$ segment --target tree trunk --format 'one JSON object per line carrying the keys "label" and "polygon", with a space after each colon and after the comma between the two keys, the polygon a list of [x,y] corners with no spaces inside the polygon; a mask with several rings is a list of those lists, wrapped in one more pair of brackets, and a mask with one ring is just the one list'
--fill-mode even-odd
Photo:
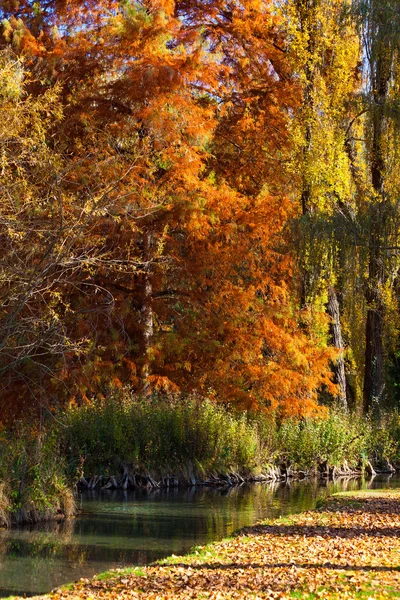
{"label": "tree trunk", "polygon": [[154,332],[153,309],[152,302],[153,290],[151,268],[151,256],[152,236],[150,232],[145,232],[144,237],[144,258],[145,262],[144,273],[143,299],[141,312],[142,330],[142,357],[141,380],[141,394],[148,395],[150,391],[149,377],[151,374],[151,349],[153,341]]}
{"label": "tree trunk", "polygon": [[377,306],[376,309],[370,307],[367,312],[366,335],[365,365],[364,388],[364,411],[367,412],[372,409],[375,402],[378,407],[382,399],[385,385],[384,379],[383,356],[383,308]]}
{"label": "tree trunk", "polygon": [[328,291],[328,312],[332,320],[331,327],[331,332],[333,344],[339,351],[339,355],[335,367],[336,380],[339,388],[339,401],[342,408],[347,411],[348,407],[346,389],[346,379],[344,359],[344,346],[341,329],[340,318],[340,308],[336,292],[332,286],[329,286]]}
{"label": "tree trunk", "polygon": [[[301,267],[300,303],[300,309],[304,310],[308,307],[310,287],[310,266],[303,256]],[[311,213],[311,194],[312,192],[311,185],[307,177],[303,173],[302,182],[301,205],[303,218]],[[308,83],[305,89],[303,102],[305,106],[312,110],[313,106],[312,96],[314,75],[311,69],[307,67],[306,72]],[[310,159],[312,136],[312,129],[310,123],[306,121],[305,130],[305,144],[303,150],[303,160],[305,166]],[[312,46],[312,40],[309,41],[310,53]],[[303,240],[303,247],[305,245]],[[307,239],[307,245],[309,243]]]}
{"label": "tree trunk", "polygon": [[[300,282],[300,310],[308,309],[310,289],[310,266],[303,257],[301,265]],[[301,203],[303,216],[310,214],[310,207],[311,189],[307,182],[303,180],[302,186]],[[305,245],[304,240],[303,241],[303,246],[308,245],[308,239]],[[309,128],[307,126],[307,133]],[[309,142],[307,134],[307,140]]]}
{"label": "tree trunk", "polygon": [[371,176],[372,185],[375,196],[372,200],[371,215],[369,253],[369,265],[368,282],[365,295],[367,304],[366,339],[365,356],[365,367],[363,397],[363,404],[365,412],[369,411],[376,402],[379,407],[383,396],[385,384],[384,377],[384,358],[383,335],[384,304],[382,297],[382,289],[385,283],[384,252],[384,234],[386,222],[386,201],[384,183],[385,161],[383,150],[383,138],[385,126],[385,113],[384,108],[387,100],[391,70],[385,47],[379,47],[377,52],[373,72],[374,102],[375,106],[372,121]]}
{"label": "tree trunk", "polygon": [[[301,188],[301,207],[303,218],[311,213],[312,188],[307,171],[304,167],[311,159],[312,138],[313,134],[309,115],[313,114],[314,108],[313,96],[315,72],[312,64],[306,64],[304,73],[307,81],[304,91],[304,97],[302,102],[305,118],[304,146],[302,150],[302,154],[303,170]],[[311,57],[314,52],[315,41],[312,32],[312,26],[313,16],[312,5],[306,0],[297,0],[297,11],[299,18],[300,27],[302,31],[309,31],[307,43],[307,51]],[[300,266],[300,310],[305,311],[309,307],[310,295],[310,270],[312,267],[307,259],[303,255]],[[308,326],[306,320],[301,319],[301,326],[306,330]],[[308,246],[310,240],[302,240],[303,250]]]}

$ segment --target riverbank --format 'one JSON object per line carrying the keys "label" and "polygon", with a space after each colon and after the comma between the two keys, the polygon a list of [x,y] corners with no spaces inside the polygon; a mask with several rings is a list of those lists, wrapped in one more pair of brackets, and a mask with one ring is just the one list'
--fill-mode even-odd
{"label": "riverbank", "polygon": [[70,467],[70,476],[80,473],[79,486],[90,489],[126,489],[182,487],[196,485],[236,485],[240,483],[291,478],[349,476],[363,473],[392,472],[399,461],[400,417],[395,411],[375,421],[354,413],[346,413],[337,408],[321,409],[321,413],[308,418],[290,417],[283,418],[275,413],[238,412],[214,399],[195,395],[146,398],[135,397],[126,392],[96,404],[69,408],[58,418],[65,425],[60,434],[62,453]]}
{"label": "riverbank", "polygon": [[92,490],[144,490],[208,485],[228,487],[254,481],[278,481],[295,478],[318,477],[333,479],[337,476],[359,476],[363,473],[392,472],[400,463],[400,415],[395,411],[376,419],[342,411],[336,407],[324,408],[314,417],[286,417],[273,413],[238,412],[213,398],[194,395],[182,395],[140,398],[123,389],[119,395],[80,406],[71,406],[46,417],[41,425],[22,423],[9,430],[0,429],[0,526],[71,516],[75,512],[73,490],[80,487]]}
{"label": "riverbank", "polygon": [[11,431],[0,428],[0,528],[23,524],[31,524],[44,521],[60,520],[71,517],[76,513],[74,492],[71,481],[67,474],[67,467],[65,457],[61,451],[58,431],[54,427],[38,431],[36,427],[21,423]]}
{"label": "riverbank", "polygon": [[342,493],[331,497],[317,510],[263,522],[241,530],[234,538],[197,548],[187,556],[173,556],[152,566],[105,572],[91,580],[83,580],[42,597],[42,600],[72,600],[78,598],[89,598],[106,600],[116,598],[178,599],[195,598],[255,598],[280,599],[303,598],[308,600],[320,598],[332,600],[360,598],[369,599],[400,598],[400,491],[380,490]]}

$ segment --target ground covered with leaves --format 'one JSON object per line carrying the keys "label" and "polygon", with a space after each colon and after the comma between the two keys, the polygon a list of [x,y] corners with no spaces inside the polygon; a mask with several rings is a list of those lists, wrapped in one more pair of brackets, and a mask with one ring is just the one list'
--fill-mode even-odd
{"label": "ground covered with leaves", "polygon": [[180,557],[173,556],[152,566],[107,572],[91,580],[83,580],[42,598],[47,600],[98,599],[170,599],[196,598],[201,599],[240,598],[314,598],[333,599],[360,598],[367,599],[400,598],[400,492],[378,491],[335,495],[318,510],[275,520],[269,520],[243,530],[234,538],[196,549],[191,555]]}

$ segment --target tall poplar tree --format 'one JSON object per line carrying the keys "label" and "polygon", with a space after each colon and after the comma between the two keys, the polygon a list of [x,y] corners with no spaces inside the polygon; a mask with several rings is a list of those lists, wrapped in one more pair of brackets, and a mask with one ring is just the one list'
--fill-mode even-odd
{"label": "tall poplar tree", "polygon": [[367,232],[368,256],[368,273],[365,290],[365,296],[367,312],[366,320],[365,370],[363,396],[365,412],[382,405],[385,395],[387,352],[385,337],[388,333],[388,310],[398,267],[397,258],[400,173],[398,167],[399,120],[398,111],[399,63],[400,38],[398,33],[400,25],[400,10],[398,2],[391,0],[364,0],[355,4],[361,21],[360,31],[364,44],[364,79],[365,101],[364,135],[366,143],[366,166],[369,184],[366,191],[368,226]]}
{"label": "tall poplar tree", "polygon": [[293,118],[291,128],[294,155],[289,170],[297,182],[297,192],[302,216],[299,223],[300,241],[299,288],[301,319],[304,327],[324,331],[323,314],[325,304],[331,321],[331,333],[333,345],[339,350],[335,367],[340,403],[347,408],[346,381],[344,359],[344,350],[338,294],[342,293],[340,244],[335,231],[337,216],[352,210],[354,202],[349,159],[346,150],[346,129],[348,124],[349,104],[357,84],[357,67],[360,49],[354,20],[348,0],[291,0],[282,4],[282,11],[288,31],[288,55],[299,78],[301,103]]}

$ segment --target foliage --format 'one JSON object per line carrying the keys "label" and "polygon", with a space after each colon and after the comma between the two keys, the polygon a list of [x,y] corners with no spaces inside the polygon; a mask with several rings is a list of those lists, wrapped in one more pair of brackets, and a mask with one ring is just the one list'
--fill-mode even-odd
{"label": "foliage", "polygon": [[59,449],[57,431],[41,432],[22,425],[12,432],[3,431],[0,438],[0,525],[6,525],[10,523],[24,523],[72,516],[75,509],[74,499],[70,484],[66,479],[64,461]]}
{"label": "foliage", "polygon": [[371,429],[369,423],[364,419],[351,415],[331,410],[325,419],[306,419],[302,420],[288,419],[283,422],[280,428],[278,445],[282,458],[293,462],[295,466],[308,468],[325,463],[332,466],[341,466],[347,461],[349,465],[354,468],[359,464],[362,457],[368,456]]}
{"label": "foliage", "polygon": [[197,477],[206,477],[215,472],[227,472],[234,469],[243,472],[263,470],[269,465],[286,463],[296,470],[317,470],[321,466],[359,468],[369,457],[376,462],[396,460],[400,441],[399,418],[394,414],[378,422],[334,409],[321,418],[283,418],[269,412],[259,413],[233,410],[215,402],[215,398],[203,398],[199,396],[155,396],[150,399],[136,397],[126,390],[121,400],[121,393],[101,403],[69,408],[60,418],[66,426],[61,431],[64,453],[68,458],[71,471],[81,468],[87,476],[100,474],[115,475],[124,466],[156,473],[177,474],[190,465]]}
{"label": "foliage", "polygon": [[376,462],[380,465],[386,466],[387,461],[394,461],[396,465],[400,458],[400,417],[398,411],[383,413],[379,420],[372,421],[370,425],[370,436],[367,454],[370,457],[375,458]]}
{"label": "foliage", "polygon": [[168,397],[132,398],[127,391],[124,398],[112,398],[99,404],[69,408],[64,416],[66,428],[63,432],[65,451],[73,465],[78,465],[82,456],[84,474],[117,474],[122,464],[138,469],[145,469],[152,472],[165,472],[176,474],[189,464],[198,475],[208,475],[215,471],[224,472],[237,469],[241,471],[259,466],[262,462],[260,442],[256,426],[250,422],[246,414],[234,413],[217,404],[208,398],[172,396]]}
{"label": "foliage", "polygon": [[30,409],[105,398],[127,384],[144,397],[153,391],[207,394],[209,390],[240,409],[277,411],[286,417],[321,417],[319,399],[340,397],[343,407],[358,408],[364,387],[364,412],[383,406],[387,391],[387,366],[397,351],[398,189],[398,42],[395,34],[397,14],[393,0],[236,1],[160,0],[38,2],[1,2],[0,51],[0,161],[0,302],[0,382],[2,419],[10,422]]}
{"label": "foliage", "polygon": [[[296,105],[296,83],[279,47],[285,35],[271,2],[253,2],[227,16],[222,5],[187,2],[168,2],[124,3],[114,7],[104,0],[84,11],[76,1],[65,11],[61,5],[35,7],[22,2],[16,18],[10,5],[3,5],[3,45],[24,58],[20,103],[13,108],[16,113],[29,109],[30,102],[46,103],[46,95],[57,93],[58,120],[47,127],[45,117],[42,132],[50,157],[49,164],[40,163],[41,187],[34,195],[35,172],[31,165],[24,165],[25,186],[30,192],[30,209],[40,210],[40,226],[48,232],[41,241],[29,214],[19,214],[18,225],[25,232],[12,255],[7,278],[32,294],[13,293],[13,307],[3,321],[21,324],[13,344],[4,347],[3,406],[16,408],[15,395],[29,402],[51,403],[105,396],[127,382],[138,392],[213,390],[241,407],[278,407],[290,414],[310,414],[317,411],[318,390],[324,385],[334,394],[329,361],[335,356],[324,341],[299,329],[293,298],[296,294],[293,254],[286,233],[287,222],[295,215],[282,172],[276,169],[290,147],[287,134],[290,112]],[[8,189],[13,189],[21,176],[14,169],[7,177]],[[28,265],[29,280],[22,278],[16,266]],[[20,143],[29,141],[29,133],[23,132]],[[241,175],[232,172],[239,159]],[[38,162],[43,149],[34,147]]]}

